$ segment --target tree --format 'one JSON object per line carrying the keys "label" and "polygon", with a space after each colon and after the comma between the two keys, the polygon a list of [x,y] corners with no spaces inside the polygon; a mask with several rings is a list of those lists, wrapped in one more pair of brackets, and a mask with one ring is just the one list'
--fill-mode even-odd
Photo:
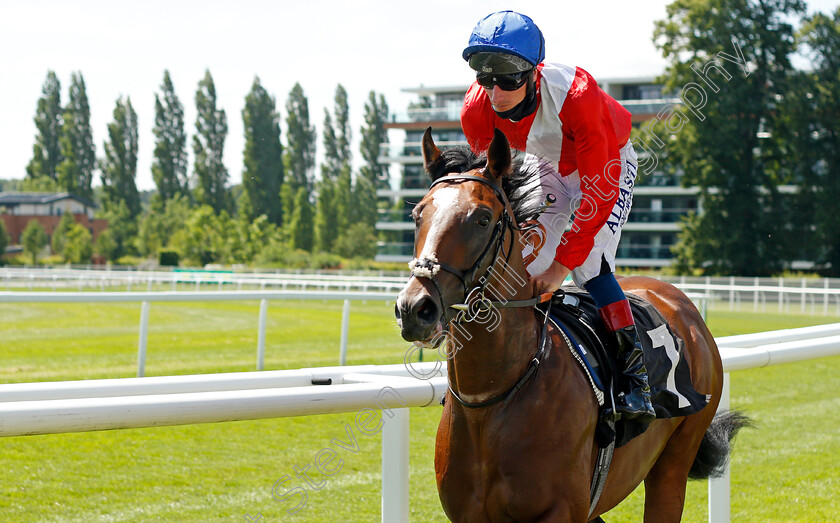
{"label": "tree", "polygon": [[138,149],[138,126],[137,115],[133,108],[129,97],[117,99],[113,114],[113,122],[108,125],[108,139],[104,143],[105,157],[100,160],[102,185],[103,189],[103,203],[106,210],[122,204],[127,208],[131,219],[135,219],[141,212],[141,203],[136,184]]}
{"label": "tree", "polygon": [[352,176],[350,165],[344,165],[339,173],[338,181],[336,181],[335,198],[335,204],[337,217],[336,221],[339,232],[346,231],[350,225],[354,222],[355,216],[355,212],[353,199]]}
{"label": "tree", "polygon": [[132,216],[125,200],[110,203],[103,211],[97,213],[97,217],[107,220],[108,228],[100,234],[97,240],[97,246],[101,238],[104,251],[96,250],[107,259],[113,261],[123,256],[136,253],[135,241],[138,234],[138,221],[136,216]]}
{"label": "tree", "polygon": [[184,227],[190,216],[190,201],[182,195],[175,195],[160,212],[152,212],[145,214],[139,224],[136,242],[136,247],[140,254],[146,256],[157,255],[161,249],[171,245],[172,237],[178,233]]}
{"label": "tree", "polygon": [[69,101],[63,112],[62,136],[59,141],[63,159],[57,168],[57,179],[62,189],[70,193],[90,199],[93,199],[92,183],[94,171],[96,167],[96,153],[90,123],[90,111],[83,75],[79,72],[71,74],[71,83],[69,91]]}
{"label": "tree", "polygon": [[217,101],[215,87],[211,74],[207,69],[204,77],[199,83],[195,98],[197,112],[196,123],[196,133],[193,137],[193,150],[195,155],[194,170],[197,180],[195,192],[197,202],[208,205],[218,214],[223,210],[231,212],[232,206],[226,187],[229,176],[223,161],[224,144],[228,130],[225,111],[217,108]]}
{"label": "tree", "polygon": [[792,145],[792,153],[786,156],[792,166],[800,175],[796,180],[799,187],[796,214],[793,223],[795,237],[799,240],[794,248],[802,254],[801,259],[814,259],[827,275],[840,276],[840,230],[837,226],[836,211],[840,193],[840,180],[836,175],[840,167],[840,130],[836,127],[840,110],[840,7],[831,16],[819,12],[805,19],[797,37],[802,54],[810,58],[812,69],[800,72],[796,79],[797,89],[792,90],[785,98],[784,110],[790,116],[789,135],[785,137]]}
{"label": "tree", "polygon": [[30,220],[24,230],[21,239],[23,246],[24,253],[30,255],[33,265],[37,264],[37,260],[38,256],[47,244],[48,240],[45,230],[37,220]]}
{"label": "tree", "polygon": [[255,77],[250,93],[246,96],[245,105],[242,112],[245,130],[243,189],[247,193],[251,208],[251,220],[265,213],[271,222],[278,225],[282,223],[283,210],[278,197],[284,180],[283,149],[280,139],[279,113],[277,113],[275,100],[261,85],[258,77]]}
{"label": "tree", "polygon": [[64,213],[55,229],[53,231],[51,239],[51,249],[53,254],[64,257],[65,249],[69,232],[76,223],[71,213]]}
{"label": "tree", "polygon": [[208,205],[201,205],[191,210],[186,226],[177,234],[177,242],[182,248],[183,257],[192,262],[202,266],[212,263],[224,262],[226,255],[226,238],[233,236],[232,224],[226,211],[223,211],[217,215],[215,210]]}
{"label": "tree", "polygon": [[311,192],[312,188],[316,149],[316,132],[314,126],[310,125],[307,99],[300,84],[296,82],[286,102],[287,146],[284,157],[284,166],[290,182],[295,193],[300,186],[306,188],[307,192]]}
{"label": "tree", "polygon": [[337,186],[338,179],[343,165],[341,149],[332,120],[330,113],[325,107],[324,114],[323,135],[324,157],[321,167],[321,180],[317,183],[318,195],[316,201],[315,232],[315,247],[316,251],[331,252],[339,233],[338,213]]}
{"label": "tree", "polygon": [[329,111],[325,107],[324,112],[323,134],[324,158],[321,167],[321,179],[327,181],[336,181],[341,168],[342,163],[338,148],[338,143],[335,131]]}
{"label": "tree", "polygon": [[62,130],[62,124],[61,89],[59,80],[53,71],[48,71],[42,90],[42,97],[38,100],[36,114],[34,119],[37,131],[33,148],[33,157],[26,169],[28,179],[48,178],[52,180],[57,180],[57,169],[62,160],[60,141]]}
{"label": "tree", "polygon": [[314,222],[315,231],[314,246],[314,251],[332,252],[334,244],[338,236],[338,216],[336,210],[336,182],[332,180],[322,178],[317,184],[318,192]]}
{"label": "tree", "polygon": [[376,239],[375,230],[369,225],[362,223],[355,223],[344,233],[337,243],[336,251],[342,256],[349,258],[365,258],[370,259],[374,257],[376,253]]}
{"label": "tree", "polygon": [[188,195],[186,135],[184,120],[184,109],[176,93],[168,70],[165,70],[160,94],[155,93],[155,123],[153,129],[155,139],[154,156],[152,168],[152,175],[158,190],[158,194],[164,206],[177,195]]}
{"label": "tree", "polygon": [[89,230],[80,224],[74,223],[67,234],[63,257],[66,262],[76,264],[89,263],[93,252],[93,246],[91,234]]}
{"label": "tree", "polygon": [[342,85],[338,83],[334,98],[335,127],[336,147],[339,161],[341,165],[350,164],[352,159],[351,150],[351,131],[349,119],[349,109],[347,93]]}
{"label": "tree", "polygon": [[390,184],[387,167],[378,161],[381,153],[381,146],[388,143],[387,131],[384,127],[388,117],[388,107],[383,94],[377,99],[375,92],[371,91],[365,106],[364,124],[361,131],[362,136],[360,149],[364,163],[361,169],[361,175],[371,181],[376,189],[388,189]]}
{"label": "tree", "polygon": [[6,228],[3,221],[0,220],[0,265],[2,265],[2,258],[5,253],[5,251],[10,242],[10,238]]}
{"label": "tree", "polygon": [[313,226],[313,214],[308,192],[305,187],[299,187],[296,193],[294,210],[289,228],[292,247],[295,249],[301,249],[307,251],[312,251],[314,241]]}
{"label": "tree", "polygon": [[779,271],[790,254],[784,250],[785,238],[778,224],[785,223],[788,210],[778,187],[785,173],[779,166],[783,145],[776,130],[780,127],[780,115],[776,108],[776,95],[786,91],[792,72],[789,56],[793,50],[793,29],[787,21],[789,15],[803,12],[805,4],[799,0],[677,0],[667,7],[667,19],[656,22],[655,43],[669,63],[665,74],[667,90],[678,94],[684,103],[683,108],[673,105],[660,110],[656,126],[646,125],[645,148],[665,148],[670,159],[685,172],[683,183],[700,187],[703,212],[697,216],[698,223],[683,230],[678,241],[687,244],[676,249],[696,256],[689,264],[710,274],[765,275]]}

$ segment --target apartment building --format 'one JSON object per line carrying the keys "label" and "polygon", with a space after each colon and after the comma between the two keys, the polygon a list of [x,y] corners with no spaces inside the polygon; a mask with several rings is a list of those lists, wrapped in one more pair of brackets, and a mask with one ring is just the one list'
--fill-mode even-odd
{"label": "apartment building", "polygon": [[[430,181],[423,170],[420,143],[423,132],[431,125],[436,144],[442,148],[467,144],[458,119],[467,85],[409,88],[402,91],[417,95],[417,101],[410,104],[405,112],[393,114],[387,126],[391,143],[383,146],[380,162],[394,166],[400,175],[391,188],[376,192],[381,204],[377,227],[381,240],[378,245],[377,261],[408,261],[413,257],[414,225],[408,213],[426,192]],[[698,210],[698,189],[681,187],[679,173],[667,172],[659,166],[653,168],[653,162],[644,162],[649,156],[642,147],[638,149],[643,167],[634,192],[634,203],[617,252],[617,265],[625,267],[660,267],[669,265],[672,257],[670,248],[676,241],[680,217],[693,210]],[[639,128],[679,100],[666,97],[653,77],[602,79],[600,86],[630,111],[634,128]]]}

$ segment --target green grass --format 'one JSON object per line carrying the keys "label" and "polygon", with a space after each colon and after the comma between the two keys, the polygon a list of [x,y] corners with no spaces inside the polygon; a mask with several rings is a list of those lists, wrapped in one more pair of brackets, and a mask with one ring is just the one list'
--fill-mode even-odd
{"label": "green grass", "polygon": [[[331,438],[346,439],[345,424],[354,422],[354,413],[334,415],[146,429],[6,438],[0,441],[0,521],[245,521],[245,514],[264,516],[261,521],[379,521],[380,515],[381,436],[356,434],[359,451],[355,454],[335,446]],[[840,422],[833,414],[840,409],[835,393],[840,357],[739,372],[731,375],[732,407],[746,410],[757,426],[739,435],[732,460],[732,521],[827,521],[840,519],[837,472],[840,468]],[[0,383],[135,376],[140,304],[0,304]],[[258,302],[152,303],[146,375],[160,375],[244,371],[255,369]],[[341,302],[272,302],[269,307],[266,358],[267,369],[337,365]],[[410,509],[412,522],[445,521],[437,496],[433,468],[434,441],[440,408],[411,409]],[[401,363],[407,344],[400,339],[392,320],[392,303],[352,303],[348,365]],[[296,502],[277,502],[272,496],[273,483],[300,468],[311,467],[320,449],[335,448],[343,468],[328,478],[310,470],[312,479],[324,482],[321,490],[308,489],[307,505],[293,516],[286,513]],[[711,310],[708,324],[717,336],[834,322],[838,318]],[[684,521],[707,521],[706,481],[689,485]],[[642,487],[604,518],[610,522],[640,522],[644,495]]]}

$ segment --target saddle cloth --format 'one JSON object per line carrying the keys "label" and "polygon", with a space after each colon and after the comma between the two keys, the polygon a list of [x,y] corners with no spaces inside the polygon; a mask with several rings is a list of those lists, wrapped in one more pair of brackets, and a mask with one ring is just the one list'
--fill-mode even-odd
{"label": "saddle cloth", "polygon": [[[673,332],[665,319],[652,305],[636,295],[626,293],[637,328],[637,337],[642,345],[651,393],[651,399],[658,419],[691,415],[705,407],[709,398],[697,392],[692,385],[689,366],[684,357],[684,341]],[[604,408],[611,407],[610,384],[614,395],[623,389],[620,381],[622,375],[615,358],[615,347],[614,334],[608,332],[602,323],[595,302],[588,293],[574,286],[564,286],[552,300],[550,314],[572,343],[573,347],[582,358],[592,377],[592,383],[604,392]],[[606,421],[600,422],[596,434],[599,446],[605,447],[615,438],[615,447],[620,447],[645,431],[648,425],[630,421],[620,421],[615,426],[614,432]]]}

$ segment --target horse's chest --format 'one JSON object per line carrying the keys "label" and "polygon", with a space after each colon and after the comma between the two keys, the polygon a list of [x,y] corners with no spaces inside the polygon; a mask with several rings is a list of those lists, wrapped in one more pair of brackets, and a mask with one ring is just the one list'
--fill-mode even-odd
{"label": "horse's chest", "polygon": [[[552,423],[545,424],[508,417],[500,420],[491,420],[478,431],[454,422],[449,433],[449,455],[439,456],[446,461],[438,466],[441,499],[449,517],[455,521],[526,521],[535,519],[550,510],[562,480],[575,480],[577,464],[570,462],[574,449],[564,449],[557,430],[547,428],[557,426]],[[543,413],[543,421],[551,421],[552,414]]]}

